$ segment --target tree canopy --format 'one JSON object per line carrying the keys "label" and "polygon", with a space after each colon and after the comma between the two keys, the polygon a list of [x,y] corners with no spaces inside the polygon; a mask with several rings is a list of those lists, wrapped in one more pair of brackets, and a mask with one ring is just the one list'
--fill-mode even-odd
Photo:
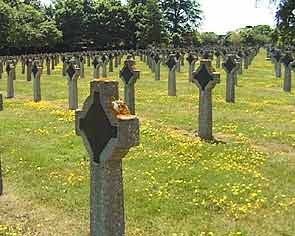
{"label": "tree canopy", "polygon": [[176,47],[193,44],[198,45],[222,43],[226,44],[239,45],[243,44],[248,45],[263,44],[273,42],[283,44],[289,44],[294,43],[295,33],[295,0],[276,0],[280,2],[276,16],[278,28],[274,31],[268,26],[247,27],[230,33],[223,37],[219,36],[212,32],[199,33],[198,28],[202,20],[202,13],[199,0],[128,0],[126,4],[122,4],[121,0],[53,0],[49,6],[43,6],[39,0],[0,0],[0,52],[20,52],[69,50],[127,48],[144,48],[150,45],[172,45]]}

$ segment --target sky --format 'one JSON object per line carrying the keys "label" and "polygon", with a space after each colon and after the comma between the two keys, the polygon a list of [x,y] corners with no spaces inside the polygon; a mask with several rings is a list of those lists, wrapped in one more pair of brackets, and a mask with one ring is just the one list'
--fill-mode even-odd
{"label": "sky", "polygon": [[[273,26],[274,24],[274,11],[266,7],[262,8],[255,8],[255,0],[200,0],[201,5],[203,13],[204,20],[200,30],[204,32],[205,31],[214,32],[219,34],[223,34],[229,31],[232,31],[245,26],[252,25],[267,24]],[[48,4],[51,0],[40,0]]]}
{"label": "sky", "polygon": [[204,20],[201,27],[201,31],[205,31],[214,32],[221,34],[243,27],[250,25],[255,26],[255,25],[264,24],[274,26],[274,11],[266,6],[259,8],[255,8],[255,0],[200,0],[200,1],[204,16]]}

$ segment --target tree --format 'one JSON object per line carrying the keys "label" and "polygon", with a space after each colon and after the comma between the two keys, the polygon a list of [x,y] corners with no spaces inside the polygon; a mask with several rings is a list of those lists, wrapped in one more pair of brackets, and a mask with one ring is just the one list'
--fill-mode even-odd
{"label": "tree", "polygon": [[202,19],[201,14],[200,4],[195,0],[160,0],[162,10],[164,19],[166,22],[167,27],[171,35],[175,34],[179,34],[181,35],[185,32],[191,32],[195,30],[199,25]]}
{"label": "tree", "polygon": [[14,21],[14,12],[12,8],[7,4],[0,0],[0,23],[1,21],[0,28],[0,36],[1,34],[0,41],[0,48],[5,47],[7,47],[10,39],[11,27],[13,25]]}
{"label": "tree", "polygon": [[[58,31],[56,27],[55,22],[48,20],[43,11],[40,10],[29,4],[22,3],[18,3],[18,5],[10,9],[10,13],[13,21],[9,25],[9,31],[7,37],[8,41],[7,44],[8,48],[12,48],[15,51],[23,50],[26,51],[26,50],[30,51],[45,47],[54,47],[56,43],[60,40],[62,32]],[[1,24],[2,28],[6,24]]]}
{"label": "tree", "polygon": [[213,32],[203,32],[202,34],[201,32],[200,38],[201,36],[201,41],[202,45],[214,45],[218,43],[218,39],[219,39],[218,35]]}
{"label": "tree", "polygon": [[58,27],[63,33],[63,44],[68,45],[74,47],[80,43],[83,39],[84,25],[84,9],[83,0],[56,0],[54,5],[55,11],[55,16]]}
{"label": "tree", "polygon": [[166,34],[165,33],[162,14],[158,0],[129,0],[128,3],[130,17],[133,22],[134,26],[134,45],[138,45],[140,47],[145,47],[150,44],[160,45],[162,36]]}
{"label": "tree", "polygon": [[240,35],[242,44],[246,46],[252,46],[269,44],[271,42],[272,38],[271,38],[273,34],[274,30],[269,26],[265,25],[259,25],[257,26],[253,26],[255,27],[250,26],[240,29]]}
{"label": "tree", "polygon": [[294,44],[295,42],[295,1],[293,0],[282,0],[279,5],[278,10],[276,14],[277,25],[281,39],[284,44]]}
{"label": "tree", "polygon": [[241,46],[241,36],[239,32],[231,31],[233,32],[228,32],[226,36],[225,37],[224,42],[225,40],[225,45],[231,45],[237,47]]}

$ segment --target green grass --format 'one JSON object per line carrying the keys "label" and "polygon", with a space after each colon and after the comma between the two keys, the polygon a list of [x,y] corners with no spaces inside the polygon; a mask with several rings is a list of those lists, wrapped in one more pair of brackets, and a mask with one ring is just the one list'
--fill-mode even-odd
{"label": "green grass", "polygon": [[[221,84],[217,85],[214,91],[214,134],[221,142],[214,144],[203,142],[193,136],[198,127],[198,90],[195,85],[188,83],[187,66],[177,76],[177,97],[167,97],[167,69],[162,65],[162,81],[156,81],[147,66],[138,60],[137,66],[141,71],[141,76],[136,85],[136,109],[141,122],[141,145],[131,150],[124,160],[124,174],[126,218],[126,234],[131,236],[189,236],[193,235],[212,236],[257,235],[262,236],[295,235],[295,154],[295,104],[294,93],[285,93],[282,89],[282,79],[275,79],[272,63],[265,60],[266,55],[263,50],[255,59],[251,67],[239,79],[239,85],[236,90],[236,104],[225,103],[225,73],[221,72]],[[64,235],[87,235],[89,230],[88,222],[89,202],[89,159],[80,137],[75,136],[73,112],[67,112],[67,80],[61,76],[61,64],[51,76],[47,76],[45,69],[41,81],[43,102],[35,105],[32,101],[32,83],[26,81],[18,66],[15,87],[16,99],[5,100],[5,110],[0,113],[0,153],[5,170],[5,186],[11,192],[22,199],[28,200],[60,217],[70,218],[76,222]],[[79,94],[80,108],[89,92],[89,83],[92,73],[92,68],[86,68],[86,79],[79,81]],[[19,224],[18,219],[11,223],[5,216],[0,215],[0,235],[12,235],[8,233]],[[18,235],[32,235],[28,232],[43,232],[40,228],[50,227],[42,224],[42,218],[33,220],[42,226],[32,225],[30,229],[23,227],[14,232]],[[0,89],[5,92],[6,76],[0,82]],[[118,69],[108,77],[118,80]],[[43,235],[62,235],[52,232]]]}

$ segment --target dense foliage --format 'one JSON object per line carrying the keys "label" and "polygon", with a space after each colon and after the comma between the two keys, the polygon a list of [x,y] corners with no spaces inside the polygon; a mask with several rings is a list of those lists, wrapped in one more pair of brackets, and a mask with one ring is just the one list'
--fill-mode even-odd
{"label": "dense foliage", "polygon": [[282,0],[280,3],[276,16],[278,28],[278,40],[279,44],[295,44],[295,1],[293,0]]}
{"label": "dense foliage", "polygon": [[40,0],[0,0],[0,54],[12,53],[58,51],[92,49],[133,48],[144,48],[150,45],[172,45],[176,47],[195,45],[210,45],[219,44],[240,46],[241,45],[253,45],[269,43],[294,43],[295,33],[295,2],[291,0],[280,0],[277,16],[278,28],[274,31],[268,26],[248,27],[231,32],[224,36],[219,36],[212,32],[199,33],[197,29],[202,21],[201,7],[198,0],[129,0],[124,4],[119,0],[52,0],[52,4],[48,6],[43,6]]}
{"label": "dense foliage", "polygon": [[7,51],[6,49],[12,50],[17,48],[23,51],[35,49],[58,50],[75,50],[101,48],[132,48],[145,47],[151,44],[159,45],[163,43],[167,44],[172,43],[179,45],[179,40],[188,32],[196,30],[201,20],[201,13],[200,6],[196,0],[163,0],[159,1],[155,0],[129,0],[125,5],[119,0],[56,0],[49,6],[42,6],[39,0],[0,0],[0,20],[4,23],[0,25],[1,38],[1,44],[0,49]]}

